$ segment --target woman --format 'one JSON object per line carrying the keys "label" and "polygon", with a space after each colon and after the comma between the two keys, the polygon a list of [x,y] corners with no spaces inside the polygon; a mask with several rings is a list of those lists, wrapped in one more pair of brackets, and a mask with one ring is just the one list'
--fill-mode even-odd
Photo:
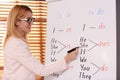
{"label": "woman", "polygon": [[34,18],[32,18],[32,11],[28,6],[22,5],[15,5],[11,10],[8,17],[7,27],[7,31],[4,44],[4,68],[3,79],[1,80],[35,80],[36,75],[45,76],[50,74],[54,72],[58,72],[66,69],[67,68],[67,64],[73,60],[76,59],[78,53],[78,49],[74,50],[76,51],[71,52],[64,57],[63,59],[59,59],[58,61],[45,65],[42,64],[33,57],[29,49],[27,42],[27,35],[31,30],[31,26],[33,22]]}

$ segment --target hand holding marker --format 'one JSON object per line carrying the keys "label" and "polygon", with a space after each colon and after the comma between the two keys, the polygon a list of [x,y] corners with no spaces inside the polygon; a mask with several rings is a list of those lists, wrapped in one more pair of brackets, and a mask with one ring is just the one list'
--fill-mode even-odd
{"label": "hand holding marker", "polygon": [[76,59],[78,54],[78,48],[80,47],[77,47],[73,48],[66,52],[68,53],[65,57],[66,63],[68,63]]}

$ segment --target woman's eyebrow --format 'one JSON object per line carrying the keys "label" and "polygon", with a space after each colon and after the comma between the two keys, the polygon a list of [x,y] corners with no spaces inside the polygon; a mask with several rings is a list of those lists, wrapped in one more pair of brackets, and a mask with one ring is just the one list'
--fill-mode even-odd
{"label": "woman's eyebrow", "polygon": [[32,17],[27,17],[30,18],[34,18]]}

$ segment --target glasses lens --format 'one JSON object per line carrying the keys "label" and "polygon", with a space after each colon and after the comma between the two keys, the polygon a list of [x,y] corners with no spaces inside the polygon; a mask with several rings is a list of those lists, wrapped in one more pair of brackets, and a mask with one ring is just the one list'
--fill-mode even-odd
{"label": "glasses lens", "polygon": [[33,24],[34,18],[29,18],[28,17],[27,22],[31,24],[32,22]]}

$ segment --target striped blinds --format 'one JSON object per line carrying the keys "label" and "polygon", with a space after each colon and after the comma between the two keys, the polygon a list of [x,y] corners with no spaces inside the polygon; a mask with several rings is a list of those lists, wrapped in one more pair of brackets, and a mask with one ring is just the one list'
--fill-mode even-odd
{"label": "striped blinds", "polygon": [[[2,45],[5,34],[6,28],[6,22],[8,14],[10,10],[13,6],[17,4],[21,4],[29,6],[32,10],[33,12],[33,16],[35,19],[35,21],[32,26],[31,31],[29,35],[28,44],[29,42],[30,48],[32,53],[35,57],[37,59],[43,63],[44,63],[45,48],[46,34],[46,24],[47,8],[47,3],[46,1],[42,1],[26,0],[27,1],[23,0],[10,0],[6,1],[6,0],[2,2],[2,0],[0,0],[0,80],[1,80],[2,72],[4,63],[3,59],[4,59],[3,55],[3,51],[2,46],[4,45]],[[39,78],[38,80],[40,80]]]}

